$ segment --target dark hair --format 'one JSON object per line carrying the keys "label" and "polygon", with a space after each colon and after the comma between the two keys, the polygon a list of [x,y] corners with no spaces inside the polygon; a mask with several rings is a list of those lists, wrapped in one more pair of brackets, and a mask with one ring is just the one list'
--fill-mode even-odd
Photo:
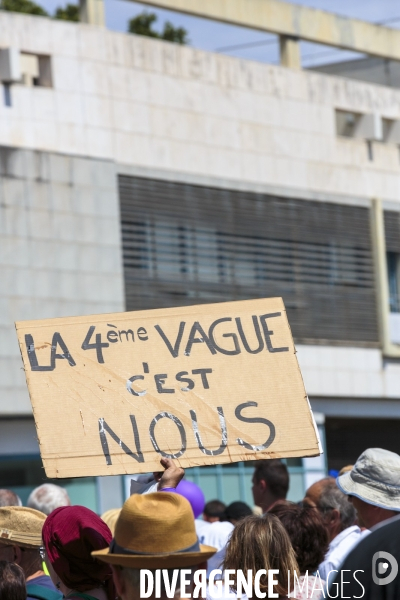
{"label": "dark hair", "polygon": [[323,561],[328,548],[329,541],[327,528],[324,523],[323,518],[317,508],[301,506],[287,501],[279,501],[269,510],[269,514],[274,514],[281,522],[285,528],[291,540],[293,548],[295,552],[301,575],[308,571],[313,572],[317,569],[319,564]]}
{"label": "dark hair", "polygon": [[5,561],[0,561],[0,598],[10,600],[26,600],[26,596],[27,594],[24,574],[22,568],[15,564]]}
{"label": "dark hair", "polygon": [[0,507],[13,506],[22,506],[22,503],[19,497],[16,493],[11,490],[7,489],[0,489]]}
{"label": "dark hair", "polygon": [[289,488],[289,474],[286,465],[278,459],[266,459],[257,461],[255,468],[254,476],[256,481],[264,480],[267,484],[272,495],[277,499],[285,499]]}
{"label": "dark hair", "polygon": [[237,501],[230,504],[226,509],[225,513],[226,519],[230,521],[232,520],[236,521],[248,516],[252,515],[253,513],[250,507],[246,503],[239,501]]}
{"label": "dark hair", "polygon": [[209,517],[216,517],[222,520],[225,516],[226,505],[222,502],[218,500],[213,500],[206,503],[203,513]]}

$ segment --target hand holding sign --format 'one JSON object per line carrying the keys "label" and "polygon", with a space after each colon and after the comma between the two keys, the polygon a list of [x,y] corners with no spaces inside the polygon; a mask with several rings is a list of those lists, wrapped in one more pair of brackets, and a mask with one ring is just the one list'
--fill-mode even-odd
{"label": "hand holding sign", "polygon": [[172,460],[168,458],[162,458],[160,461],[162,466],[165,468],[165,472],[153,472],[156,481],[158,481],[158,490],[161,490],[165,488],[176,488],[184,476],[184,470],[181,468],[176,466]]}
{"label": "hand holding sign", "polygon": [[51,477],[62,477],[147,472],[158,469],[160,457],[176,460],[182,467],[273,457],[315,456],[320,453],[316,429],[309,406],[282,300],[270,299],[127,313],[24,322],[16,324],[46,474]]}

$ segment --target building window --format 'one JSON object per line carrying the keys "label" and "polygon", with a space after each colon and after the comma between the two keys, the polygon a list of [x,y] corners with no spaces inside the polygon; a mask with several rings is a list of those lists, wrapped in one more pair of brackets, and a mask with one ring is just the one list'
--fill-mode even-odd
{"label": "building window", "polygon": [[119,185],[126,302],[126,310],[135,310],[278,296],[283,297],[294,336],[297,342],[308,343],[328,343],[378,345],[377,320],[368,208],[318,201],[311,201],[137,177],[119,176]]}
{"label": "building window", "polygon": [[387,252],[388,282],[389,280],[389,298],[390,312],[395,313],[400,313],[400,254],[395,252]]}
{"label": "building window", "polygon": [[388,275],[389,289],[389,304],[391,313],[400,313],[400,212],[394,211],[390,211],[384,210],[384,225]]}
{"label": "building window", "polygon": [[383,118],[382,120],[383,132],[383,139],[386,143],[390,143],[398,145],[400,144],[400,121],[396,120]]}
{"label": "building window", "polygon": [[349,137],[354,137],[357,125],[360,119],[361,115],[357,113],[347,111],[339,110],[335,110],[336,122],[336,130],[338,136]]}
{"label": "building window", "polygon": [[20,52],[20,66],[22,78],[21,84],[22,83],[27,86],[52,87],[51,61],[50,56]]}
{"label": "building window", "polygon": [[[25,506],[30,493],[38,486],[47,483],[60,484],[60,479],[50,479],[45,476],[42,462],[39,456],[8,456],[0,455],[0,488],[5,488],[13,490],[21,499]],[[95,511],[98,510],[97,499],[96,481],[94,477],[83,477],[72,479],[63,479],[62,484],[66,489],[71,498],[73,504],[77,504],[84,505]]]}
{"label": "building window", "polygon": [[3,86],[3,91],[4,105],[8,107],[12,107],[11,87],[8,83],[4,83]]}
{"label": "building window", "polygon": [[[9,87],[13,84],[22,84],[28,86],[52,87],[51,57],[47,55],[40,55],[21,51],[17,48],[14,47],[10,48],[0,48],[0,80],[6,87],[9,93]],[[7,106],[11,105],[11,102],[7,102],[7,98],[4,99]]]}
{"label": "building window", "polygon": [[339,471],[345,465],[354,464],[359,456],[367,448],[384,448],[395,453],[400,453],[400,444],[398,419],[394,419],[384,418],[384,412],[381,413],[380,418],[361,418],[362,410],[360,406],[359,413],[360,416],[350,417],[326,417],[325,421],[326,441],[326,452],[328,463],[328,471],[335,470]]}

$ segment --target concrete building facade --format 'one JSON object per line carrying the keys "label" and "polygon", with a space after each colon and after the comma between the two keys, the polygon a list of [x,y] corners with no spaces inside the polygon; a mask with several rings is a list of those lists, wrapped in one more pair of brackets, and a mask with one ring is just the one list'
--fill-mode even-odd
{"label": "concrete building facade", "polygon": [[[170,271],[161,261],[150,269],[149,226],[176,259],[176,238],[186,226],[185,245],[200,239],[218,264],[216,273],[201,276],[200,249],[187,251],[184,259],[193,263],[193,296],[176,299],[181,304],[240,298],[253,295],[282,295],[296,323],[294,334],[303,375],[312,406],[327,426],[327,465],[334,470],[369,445],[385,444],[396,450],[396,434],[375,434],[400,423],[400,360],[396,300],[388,317],[391,352],[383,352],[379,300],[382,282],[391,281],[384,298],[398,294],[400,249],[396,245],[396,230],[400,236],[400,154],[396,131],[400,120],[400,90],[324,74],[238,60],[148,38],[113,32],[98,26],[53,21],[43,18],[2,12],[0,16],[0,53],[11,48],[22,58],[20,80],[3,76],[0,118],[0,485],[15,488],[24,496],[42,477],[30,404],[13,324],[16,320],[111,312],[147,306],[152,282],[161,282],[161,267],[167,269],[159,297],[162,305],[174,305],[167,279],[176,290],[188,267]],[[288,217],[273,213],[279,236],[257,224],[258,245],[239,274],[225,275],[231,256],[221,261],[215,235],[231,236],[230,244],[248,244],[261,213],[266,222],[275,204],[293,207]],[[214,472],[196,470],[191,477],[209,487],[209,498],[218,493],[228,499],[249,499],[251,471],[240,465]],[[67,482],[73,498],[83,498],[99,511],[119,504],[125,492],[118,478]],[[208,194],[219,207],[236,201],[249,212],[246,232],[235,222],[229,230],[223,228],[233,211],[202,216],[195,234],[190,204],[195,195],[196,207],[200,207]],[[383,208],[393,268],[379,280],[372,221],[374,197]],[[293,464],[293,498],[299,498],[306,484],[326,470],[323,461]],[[257,277],[246,285],[249,264],[266,260],[271,242],[283,268]],[[316,265],[331,217],[336,239],[328,244],[337,258]],[[178,223],[171,199],[183,197],[188,208],[185,224],[172,225],[166,234],[165,223]],[[299,274],[287,274],[287,248],[276,250],[277,239],[290,245]],[[325,301],[316,298],[321,285],[327,299],[339,289],[337,299],[320,319]],[[353,301],[352,314],[341,322],[341,336],[334,334],[335,326]],[[313,333],[312,320],[326,322],[325,328]],[[299,214],[305,214],[303,226],[295,226]],[[392,136],[376,133],[385,126]],[[311,220],[321,212],[323,223]],[[130,255],[130,243],[137,249]]]}

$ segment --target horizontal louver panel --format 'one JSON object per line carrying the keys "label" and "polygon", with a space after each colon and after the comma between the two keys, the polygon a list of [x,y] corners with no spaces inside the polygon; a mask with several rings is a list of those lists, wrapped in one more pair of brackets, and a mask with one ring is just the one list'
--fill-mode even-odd
{"label": "horizontal louver panel", "polygon": [[123,249],[127,310],[275,296],[283,296],[296,341],[327,340],[352,343],[377,343],[377,331],[374,285],[371,254],[368,210],[361,207],[274,197],[266,195],[134,177],[119,176]]}
{"label": "horizontal louver panel", "polygon": [[390,211],[384,211],[384,219],[385,233],[386,247],[387,251],[392,252],[400,253],[400,212]]}

